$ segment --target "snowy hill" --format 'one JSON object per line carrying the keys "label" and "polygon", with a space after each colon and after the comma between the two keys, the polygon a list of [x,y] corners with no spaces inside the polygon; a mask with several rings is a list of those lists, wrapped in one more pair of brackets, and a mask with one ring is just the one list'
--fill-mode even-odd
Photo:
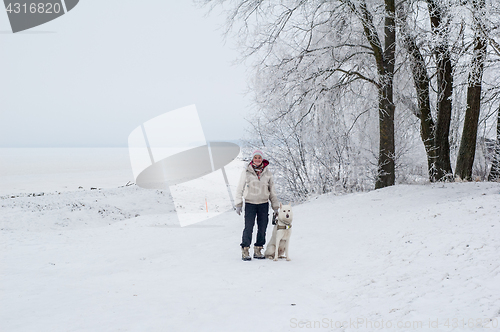
{"label": "snowy hill", "polygon": [[180,228],[163,192],[142,190],[134,186],[112,189],[71,191],[40,196],[16,195],[3,196],[0,200],[0,331],[284,331],[307,330],[331,331],[386,330],[411,331],[469,331],[500,330],[500,185],[489,183],[456,183],[415,186],[397,186],[376,191],[341,196],[324,195],[294,208],[293,232],[290,247],[291,262],[263,260],[242,261],[239,248],[244,219],[231,212],[189,227]]}

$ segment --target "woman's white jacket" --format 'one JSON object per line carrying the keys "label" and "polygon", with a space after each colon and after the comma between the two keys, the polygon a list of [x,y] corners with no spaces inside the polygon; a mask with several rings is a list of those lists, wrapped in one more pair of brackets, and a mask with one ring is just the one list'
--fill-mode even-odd
{"label": "woman's white jacket", "polygon": [[279,209],[279,202],[275,192],[274,183],[272,174],[267,165],[264,168],[260,176],[260,181],[250,162],[242,173],[240,179],[236,192],[236,197],[235,199],[236,207],[242,207],[244,198],[246,203],[259,204],[268,202],[269,199],[273,210]]}

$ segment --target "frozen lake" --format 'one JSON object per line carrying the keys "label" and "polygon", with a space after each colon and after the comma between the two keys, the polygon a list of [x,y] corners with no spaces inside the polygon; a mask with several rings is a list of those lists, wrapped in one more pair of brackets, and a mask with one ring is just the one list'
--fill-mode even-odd
{"label": "frozen lake", "polygon": [[59,191],[70,191],[77,190],[80,185],[87,190],[91,187],[110,188],[124,185],[129,181],[134,181],[127,148],[0,148],[0,195],[6,195],[16,193]]}

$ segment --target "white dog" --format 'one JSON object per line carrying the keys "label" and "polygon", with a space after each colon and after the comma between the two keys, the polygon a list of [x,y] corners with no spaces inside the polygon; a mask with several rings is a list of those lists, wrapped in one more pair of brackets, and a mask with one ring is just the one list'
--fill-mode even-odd
{"label": "white dog", "polygon": [[277,262],[278,258],[284,258],[283,253],[285,254],[287,262],[291,260],[288,252],[291,233],[291,225],[293,217],[292,209],[291,205],[283,205],[280,203],[279,211],[276,225],[274,226],[272,236],[270,241],[266,248],[265,257],[272,259]]}

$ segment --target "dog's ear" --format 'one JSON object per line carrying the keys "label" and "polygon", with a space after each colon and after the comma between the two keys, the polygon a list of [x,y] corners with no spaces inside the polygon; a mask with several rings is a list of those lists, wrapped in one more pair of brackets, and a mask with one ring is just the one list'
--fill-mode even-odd
{"label": "dog's ear", "polygon": [[281,202],[279,206],[280,210],[282,209],[282,204]]}

